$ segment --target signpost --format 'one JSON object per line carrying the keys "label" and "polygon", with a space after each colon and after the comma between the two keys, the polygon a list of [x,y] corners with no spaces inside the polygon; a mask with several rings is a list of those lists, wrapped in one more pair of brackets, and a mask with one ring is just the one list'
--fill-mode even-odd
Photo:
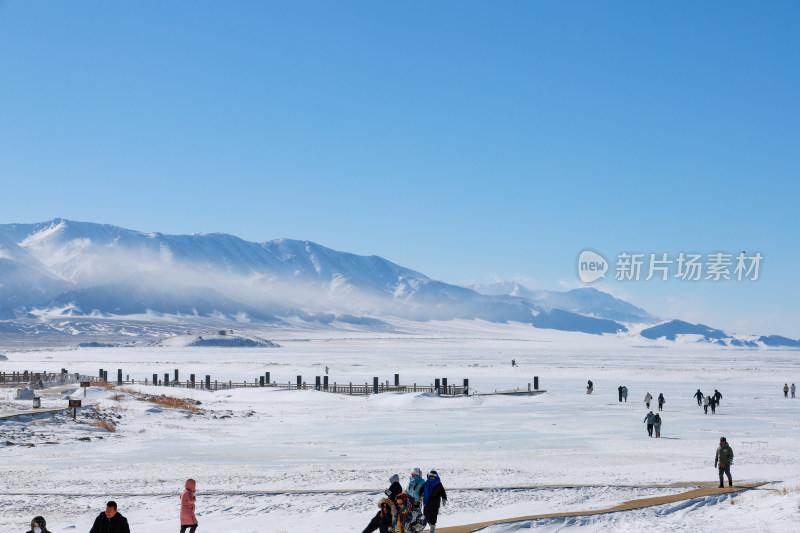
{"label": "signpost", "polygon": [[77,408],[81,407],[82,405],[82,400],[78,399],[69,399],[69,408],[73,408],[73,419],[76,420],[76,416]]}
{"label": "signpost", "polygon": [[80,386],[84,388],[84,398],[86,398],[86,389],[90,386],[90,382],[88,381],[81,381],[80,384]]}

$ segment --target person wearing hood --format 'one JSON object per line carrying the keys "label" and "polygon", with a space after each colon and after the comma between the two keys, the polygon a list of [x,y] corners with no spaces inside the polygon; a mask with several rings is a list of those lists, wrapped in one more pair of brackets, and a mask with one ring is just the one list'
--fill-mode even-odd
{"label": "person wearing hood", "polygon": [[46,527],[46,520],[41,516],[37,516],[32,519],[31,524],[31,530],[27,533],[51,533]]}
{"label": "person wearing hood", "polygon": [[105,512],[101,512],[96,519],[89,533],[130,533],[130,530],[127,519],[117,511],[117,504],[113,501],[108,501]]}
{"label": "person wearing hood", "polygon": [[660,393],[658,397],[658,410],[661,411],[663,410],[663,404],[665,403],[665,399],[663,393]]}
{"label": "person wearing hood", "polygon": [[180,533],[185,533],[188,529],[190,533],[194,533],[199,525],[195,516],[195,504],[196,498],[195,494],[196,488],[196,481],[193,479],[187,479],[185,483],[185,488],[181,494],[181,505],[180,518],[181,526]]}
{"label": "person wearing hood", "polygon": [[646,408],[648,409],[650,408],[650,404],[653,398],[651,394],[648,392],[647,392],[644,399],[644,403],[646,404]]}
{"label": "person wearing hood", "polygon": [[660,438],[662,420],[659,414],[660,413],[656,413],[654,419],[654,426],[655,436],[656,438]]}
{"label": "person wearing hood", "polygon": [[424,529],[426,525],[425,519],[420,511],[419,506],[413,505],[413,501],[405,493],[401,493],[396,496],[395,500],[397,512],[394,531],[398,533],[421,533]]}
{"label": "person wearing hood", "polygon": [[402,493],[403,491],[402,487],[399,482],[399,475],[394,473],[389,479],[390,483],[390,487],[383,492],[390,500],[394,502],[397,495]]}
{"label": "person wearing hood", "polygon": [[649,437],[653,437],[653,428],[655,421],[655,416],[654,414],[651,410],[645,417],[643,421],[647,424],[647,429]]}
{"label": "person wearing hood", "polygon": [[371,533],[377,531],[380,533],[394,533],[394,525],[397,513],[395,504],[387,498],[380,498],[378,505],[380,510],[378,512],[363,531],[362,533]]}
{"label": "person wearing hood", "polygon": [[428,475],[428,478],[423,487],[423,512],[425,519],[430,526],[430,532],[434,533],[436,526],[440,505],[446,505],[447,499],[447,495],[436,470],[431,470]]}
{"label": "person wearing hood", "polygon": [[405,492],[413,501],[413,505],[419,507],[422,502],[423,487],[425,482],[421,477],[421,470],[415,467],[412,471],[407,488]]}

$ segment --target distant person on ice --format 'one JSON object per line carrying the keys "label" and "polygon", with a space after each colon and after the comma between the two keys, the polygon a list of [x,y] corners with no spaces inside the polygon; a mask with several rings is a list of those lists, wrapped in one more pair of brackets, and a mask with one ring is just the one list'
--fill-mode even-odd
{"label": "distant person on ice", "polygon": [[795,392],[796,390],[794,382],[791,386],[790,390],[791,392],[791,397],[794,398],[795,398]]}
{"label": "distant person on ice", "polygon": [[512,359],[511,361],[512,367],[515,367],[516,365],[515,359]]}
{"label": "distant person on ice", "polygon": [[593,391],[593,384],[591,380],[588,380],[587,387],[587,394],[591,394]]}
{"label": "distant person on ice", "polygon": [[658,397],[658,410],[661,411],[663,410],[663,404],[665,403],[665,399],[663,393],[660,393]]}
{"label": "distant person on ice", "polygon": [[728,486],[732,487],[732,478],[730,468],[734,455],[732,450],[728,444],[725,437],[720,437],[720,444],[716,451],[715,462],[715,467],[718,467],[719,475],[719,488],[724,488],[723,475],[727,475],[728,481]]}
{"label": "distant person on ice", "polygon": [[180,533],[186,533],[187,529],[190,533],[194,533],[199,525],[195,516],[195,504],[196,498],[195,493],[196,487],[196,483],[194,479],[187,479],[185,483],[185,488],[181,494],[181,505],[180,518],[181,526]]}
{"label": "distant person on ice", "polygon": [[704,396],[703,399],[703,403],[704,413],[708,415],[708,408],[711,401],[711,397],[709,396]]}
{"label": "distant person on ice", "polygon": [[655,423],[655,416],[651,410],[645,417],[643,421],[643,422],[647,424],[647,429],[649,437],[653,437],[653,427]]}
{"label": "distant person on ice", "polygon": [[789,389],[788,384],[789,383],[785,383],[784,388],[783,386],[784,397],[787,398],[788,398]]}
{"label": "distant person on ice", "polygon": [[130,530],[127,519],[117,511],[117,504],[113,501],[108,501],[105,512],[100,513],[89,533],[130,533]]}
{"label": "distant person on ice", "polygon": [[660,438],[660,436],[662,420],[659,414],[657,413],[656,412],[654,419],[654,426],[655,436],[656,438]]}
{"label": "distant person on ice", "polygon": [[618,394],[619,402],[621,402],[623,401],[622,394],[623,387],[621,386],[619,386],[618,389]]}
{"label": "distant person on ice", "polygon": [[628,390],[626,386],[623,386],[622,389],[622,393],[623,399],[626,403],[627,402],[628,392]]}
{"label": "distant person on ice", "polygon": [[722,402],[719,401],[721,400],[723,396],[722,395],[719,391],[715,389],[715,392],[713,396],[715,400],[716,405],[718,405]]}
{"label": "distant person on ice", "polygon": [[699,388],[698,390],[697,388],[697,392],[692,396],[697,398],[697,403],[699,407],[702,403],[702,402],[705,397]]}
{"label": "distant person on ice", "polygon": [[390,487],[384,491],[384,492],[389,499],[394,502],[397,495],[402,493],[403,491],[402,487],[399,482],[399,475],[394,473],[389,479],[390,483]]}
{"label": "distant person on ice", "polygon": [[648,409],[650,408],[650,404],[653,398],[651,394],[648,392],[647,392],[644,398],[644,401],[646,405],[646,408]]}
{"label": "distant person on ice", "polygon": [[709,398],[709,402],[711,409],[712,414],[715,414],[715,412],[717,405],[717,401],[715,396],[712,396]]}
{"label": "distant person on ice", "polygon": [[430,533],[434,533],[435,531],[440,506],[446,505],[447,497],[445,490],[436,471],[432,470],[428,473],[428,478],[423,487],[423,510],[425,519],[430,526]]}
{"label": "distant person on ice", "polygon": [[395,504],[387,498],[383,498],[379,501],[378,505],[380,509],[373,519],[369,523],[362,533],[371,533],[377,531],[380,533],[393,533],[394,523],[395,523],[397,514]]}
{"label": "distant person on ice", "polygon": [[37,516],[32,519],[31,524],[31,529],[26,533],[51,533],[46,527],[46,522],[43,516]]}

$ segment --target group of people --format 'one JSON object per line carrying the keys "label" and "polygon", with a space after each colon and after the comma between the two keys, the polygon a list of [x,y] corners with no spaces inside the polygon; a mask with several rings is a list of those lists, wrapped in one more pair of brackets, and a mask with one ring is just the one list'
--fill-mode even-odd
{"label": "group of people", "polygon": [[[665,402],[665,398],[663,393],[659,393],[657,400],[658,404],[658,410],[663,412],[663,406]],[[644,402],[646,405],[647,410],[650,408],[650,404],[653,400],[653,396],[648,392],[647,392],[644,398]]]}
{"label": "group of people", "polygon": [[652,410],[645,416],[644,421],[647,425],[647,429],[649,437],[653,437],[655,431],[655,437],[660,439],[661,435],[661,428],[662,420],[659,413],[654,414]]}
{"label": "group of people", "polygon": [[790,388],[786,382],[783,388],[784,396],[786,398],[788,398],[789,391],[791,391],[791,397],[795,399],[795,394],[796,390],[795,385],[793,382]]}
{"label": "group of people", "polygon": [[[89,533],[131,533],[127,519],[119,512],[115,501],[109,501],[106,505],[106,510],[97,516]],[[194,479],[188,479],[185,483],[185,487],[180,497],[181,501],[180,519],[181,525],[180,533],[194,533],[199,525],[195,516],[195,493],[196,483]],[[31,522],[31,528],[27,533],[50,533],[46,526],[46,519],[41,516],[35,516]]]}
{"label": "group of people", "polygon": [[401,486],[398,473],[390,477],[390,487],[384,491],[386,497],[380,499],[378,503],[379,510],[362,533],[371,533],[377,531],[381,533],[417,533],[422,532],[426,525],[430,525],[430,532],[434,533],[440,507],[446,505],[447,496],[438,474],[434,469],[429,472],[425,481],[421,476],[420,468],[414,468],[410,475],[409,481],[405,490]]}
{"label": "group of people", "polygon": [[700,389],[697,389],[696,393],[692,396],[697,399],[698,406],[702,405],[704,409],[704,413],[708,415],[708,409],[710,405],[712,414],[715,414],[716,408],[719,404],[722,398],[722,394],[716,389],[714,390],[714,394],[706,396],[702,393]]}

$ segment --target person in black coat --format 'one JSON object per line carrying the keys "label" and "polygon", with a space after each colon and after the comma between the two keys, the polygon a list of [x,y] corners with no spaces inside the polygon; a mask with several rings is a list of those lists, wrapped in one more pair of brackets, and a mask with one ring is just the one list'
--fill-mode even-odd
{"label": "person in black coat", "polygon": [[702,400],[704,396],[700,389],[697,389],[697,392],[692,396],[698,399],[697,400],[698,405],[699,407],[702,403]]}
{"label": "person in black coat", "polygon": [[31,529],[27,533],[51,533],[46,527],[46,523],[45,519],[41,516],[37,516],[32,519],[31,524]]}
{"label": "person in black coat", "polygon": [[430,526],[430,533],[434,533],[440,507],[446,505],[447,497],[445,490],[436,471],[432,469],[428,475],[428,479],[423,486],[423,512],[425,519]]}
{"label": "person in black coat", "polygon": [[371,533],[377,531],[380,533],[391,533],[395,521],[396,509],[395,504],[387,498],[382,498],[379,502],[380,509],[373,519],[369,523],[362,533]]}
{"label": "person in black coat", "polygon": [[124,516],[117,512],[117,504],[113,501],[109,501],[105,512],[99,514],[95,521],[89,533],[130,533],[130,529],[127,520]]}
{"label": "person in black coat", "polygon": [[390,487],[383,492],[386,494],[387,498],[393,502],[397,495],[403,492],[403,489],[399,482],[399,474],[394,474],[389,478],[390,483]]}

